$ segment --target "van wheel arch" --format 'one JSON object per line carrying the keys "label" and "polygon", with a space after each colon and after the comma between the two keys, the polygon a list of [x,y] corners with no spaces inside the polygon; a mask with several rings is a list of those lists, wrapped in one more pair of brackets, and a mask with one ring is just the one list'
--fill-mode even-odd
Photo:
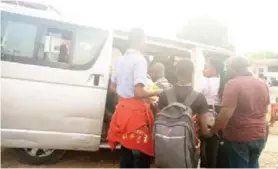
{"label": "van wheel arch", "polygon": [[37,165],[44,164],[50,164],[57,163],[64,155],[66,151],[64,150],[43,149],[38,148],[22,148],[18,149],[15,149],[19,158],[19,160],[21,163],[28,164],[33,164]]}

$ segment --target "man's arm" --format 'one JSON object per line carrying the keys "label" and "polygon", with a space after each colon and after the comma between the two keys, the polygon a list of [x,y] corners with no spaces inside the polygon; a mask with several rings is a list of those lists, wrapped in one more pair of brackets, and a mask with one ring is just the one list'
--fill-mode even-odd
{"label": "man's arm", "polygon": [[116,86],[117,80],[116,74],[114,71],[111,77],[110,91],[114,93],[116,93],[116,92],[117,84]]}
{"label": "man's arm", "polygon": [[[267,92],[266,93],[266,98],[267,96],[266,101],[266,105],[268,106],[270,103],[270,93],[268,85],[266,85]],[[277,96],[276,101],[278,98]]]}
{"label": "man's arm", "polygon": [[144,87],[146,86],[148,80],[147,75],[147,65],[146,61],[142,58],[143,59],[138,59],[138,60],[134,67],[134,74],[133,74],[135,90],[134,93],[135,97],[138,98],[142,99],[147,98],[158,95],[161,92],[159,91],[146,91]]}
{"label": "man's arm", "polygon": [[110,87],[110,91],[114,93],[116,93],[116,89],[117,87],[115,83],[111,83]]}
{"label": "man's arm", "polygon": [[227,125],[227,124],[232,116],[234,112],[235,108],[227,107],[222,107],[220,113],[219,117],[216,120],[214,125],[211,130],[212,134],[216,133],[220,130],[224,129]]}
{"label": "man's arm", "polygon": [[116,86],[117,82],[117,75],[116,70],[118,63],[118,61],[116,61],[114,66],[114,70],[112,72],[111,78],[110,91],[114,93],[116,93],[116,92],[117,84]]}
{"label": "man's arm", "polygon": [[212,134],[216,133],[220,130],[224,129],[227,125],[234,112],[237,107],[239,91],[238,84],[236,84],[236,82],[232,80],[227,83],[224,89],[224,91],[222,101],[222,107],[220,111],[219,117],[216,120],[214,125],[211,130]]}
{"label": "man's arm", "polygon": [[158,102],[157,105],[158,109],[161,110],[168,105],[168,102],[167,97],[165,92],[162,92],[159,96]]}
{"label": "man's arm", "polygon": [[209,127],[211,125],[210,122],[212,117],[210,112],[209,111],[209,107],[207,102],[206,99],[202,93],[200,93],[197,100],[196,101],[198,104],[199,102],[198,107],[195,113],[197,113],[199,116],[199,124],[200,134],[203,136],[210,136],[210,132]]}

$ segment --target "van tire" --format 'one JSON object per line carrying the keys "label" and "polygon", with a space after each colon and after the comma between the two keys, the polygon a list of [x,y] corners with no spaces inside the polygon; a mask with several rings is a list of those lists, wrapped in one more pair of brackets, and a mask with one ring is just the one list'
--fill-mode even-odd
{"label": "van tire", "polygon": [[19,162],[26,164],[40,165],[43,164],[51,164],[56,163],[64,156],[65,152],[65,150],[52,150],[43,156],[41,156],[39,152],[41,151],[42,153],[43,149],[38,149],[36,155],[30,155],[33,153],[29,153],[33,150],[30,148],[31,149],[25,148],[21,148],[19,149],[15,149],[19,158]]}

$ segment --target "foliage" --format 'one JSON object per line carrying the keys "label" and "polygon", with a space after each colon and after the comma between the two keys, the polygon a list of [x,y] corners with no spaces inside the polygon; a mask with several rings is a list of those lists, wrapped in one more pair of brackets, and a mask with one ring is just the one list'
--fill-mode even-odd
{"label": "foliage", "polygon": [[255,60],[266,59],[271,59],[278,58],[278,57],[274,52],[268,51],[257,51],[259,52],[252,53],[251,56],[251,60]]}

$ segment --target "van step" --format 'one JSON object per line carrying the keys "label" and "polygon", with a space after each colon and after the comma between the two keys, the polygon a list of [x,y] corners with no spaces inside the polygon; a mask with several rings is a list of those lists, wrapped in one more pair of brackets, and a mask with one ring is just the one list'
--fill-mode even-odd
{"label": "van step", "polygon": [[[107,142],[103,142],[100,144],[100,148],[110,148],[109,144]],[[120,147],[122,146],[118,145],[117,144],[116,149],[120,149]]]}

